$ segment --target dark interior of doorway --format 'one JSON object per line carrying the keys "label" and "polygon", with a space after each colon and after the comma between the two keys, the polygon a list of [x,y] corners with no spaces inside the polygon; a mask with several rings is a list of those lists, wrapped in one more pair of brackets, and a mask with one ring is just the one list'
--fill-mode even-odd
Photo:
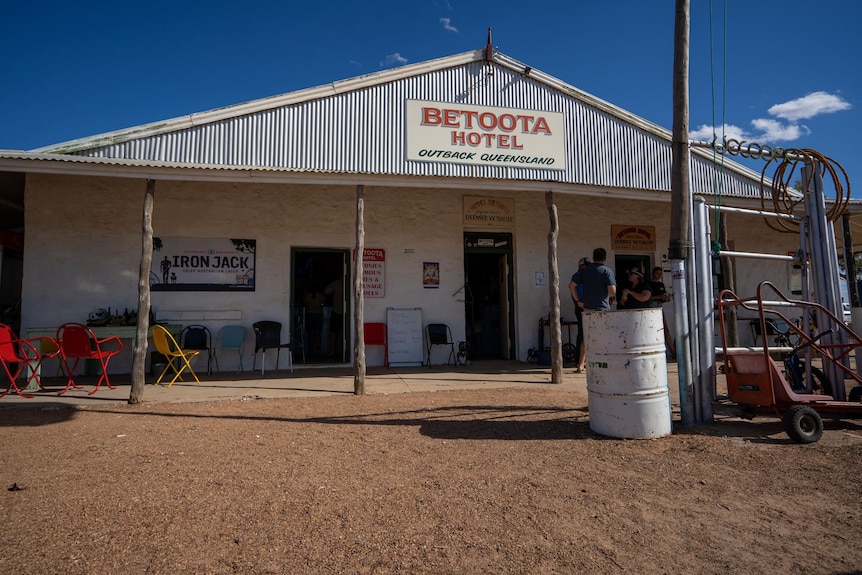
{"label": "dark interior of doorway", "polygon": [[616,254],[614,260],[614,271],[617,282],[617,294],[621,293],[623,289],[634,287],[629,284],[627,271],[634,269],[640,271],[647,280],[651,277],[650,256],[642,254]]}
{"label": "dark interior of doorway", "polygon": [[[500,263],[502,258],[506,258],[510,261],[507,269],[511,270],[512,236],[507,233],[465,233],[465,282],[463,290],[465,305],[465,330],[469,348],[469,356],[473,359],[510,359],[512,336],[511,321],[501,321],[502,314],[507,312],[501,309],[501,291],[507,287],[502,284],[512,285],[511,277],[501,278]],[[505,294],[508,298],[508,316],[512,315],[512,290],[510,286]]]}
{"label": "dark interior of doorway", "polygon": [[294,349],[294,362],[309,364],[344,364],[347,360],[349,330],[343,329],[349,317],[349,300],[344,288],[350,285],[346,277],[349,252],[345,250],[318,248],[292,249],[292,302],[294,323],[291,335]]}

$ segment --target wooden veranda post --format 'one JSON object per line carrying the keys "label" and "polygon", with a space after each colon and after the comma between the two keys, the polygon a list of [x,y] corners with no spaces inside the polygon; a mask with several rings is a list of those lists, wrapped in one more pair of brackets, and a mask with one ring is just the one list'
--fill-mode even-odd
{"label": "wooden veranda post", "polygon": [[151,267],[153,247],[153,234],[152,219],[155,189],[155,180],[148,178],[144,200],[142,223],[142,251],[139,272],[137,325],[133,359],[132,381],[129,400],[129,404],[136,404],[142,401],[145,387],[145,365],[148,343],[150,299],[150,286],[149,279]]}
{"label": "wooden veranda post", "polygon": [[354,391],[355,395],[364,395],[365,391],[366,362],[365,355],[364,326],[363,262],[364,246],[364,186],[358,184],[357,189],[356,232],[356,245],[354,255],[352,278],[353,278],[354,310],[354,352],[355,368]]}
{"label": "wooden veranda post", "polygon": [[549,332],[551,348],[551,382],[556,384],[563,382],[563,367],[561,337],[559,283],[559,276],[557,254],[558,220],[557,210],[553,200],[553,194],[549,190],[546,194],[546,203],[548,208],[550,220],[550,227],[548,237],[549,289],[550,310],[549,321]]}
{"label": "wooden veranda post", "polygon": [[692,425],[695,421],[692,356],[688,304],[689,295],[687,289],[690,258],[692,243],[690,229],[691,216],[690,177],[690,157],[688,128],[689,124],[689,56],[690,0],[675,0],[673,83],[672,97],[673,101],[672,154],[671,171],[671,214],[668,255],[671,260],[674,290],[674,306],[677,340],[677,355],[681,419],[682,425]]}

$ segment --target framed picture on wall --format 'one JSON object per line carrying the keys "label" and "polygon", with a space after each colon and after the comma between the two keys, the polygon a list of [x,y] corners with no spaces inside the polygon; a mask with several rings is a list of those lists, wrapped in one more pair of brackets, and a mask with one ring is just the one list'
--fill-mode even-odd
{"label": "framed picture on wall", "polygon": [[423,262],[423,287],[427,289],[434,289],[439,288],[440,277],[439,262]]}

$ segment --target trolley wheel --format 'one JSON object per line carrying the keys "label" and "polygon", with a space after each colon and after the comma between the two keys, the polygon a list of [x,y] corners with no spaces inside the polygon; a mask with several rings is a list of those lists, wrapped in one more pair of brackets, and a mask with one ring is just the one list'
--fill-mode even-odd
{"label": "trolley wheel", "polygon": [[576,349],[575,344],[567,343],[562,345],[562,357],[565,362],[572,362],[576,361]]}
{"label": "trolley wheel", "polygon": [[862,385],[856,386],[851,389],[848,396],[848,400],[851,402],[862,402]]}
{"label": "trolley wheel", "polygon": [[806,405],[794,405],[785,412],[782,419],[787,435],[793,440],[798,443],[805,444],[815,443],[821,438],[823,431],[823,424],[822,419],[818,412],[811,407]]}

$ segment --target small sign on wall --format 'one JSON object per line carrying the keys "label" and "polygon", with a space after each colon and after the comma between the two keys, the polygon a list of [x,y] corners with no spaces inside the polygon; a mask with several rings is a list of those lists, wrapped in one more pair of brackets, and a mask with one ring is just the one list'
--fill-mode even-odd
{"label": "small sign on wall", "polygon": [[463,196],[463,226],[479,226],[501,228],[513,228],[515,224],[515,200],[510,198],[502,198]]}
{"label": "small sign on wall", "polygon": [[649,252],[656,251],[657,242],[655,232],[655,226],[643,226],[611,225],[611,237],[612,249],[615,251],[626,251]]}
{"label": "small sign on wall", "polygon": [[385,294],[385,249],[377,249],[365,248],[363,254],[363,295],[367,298],[382,298]]}

